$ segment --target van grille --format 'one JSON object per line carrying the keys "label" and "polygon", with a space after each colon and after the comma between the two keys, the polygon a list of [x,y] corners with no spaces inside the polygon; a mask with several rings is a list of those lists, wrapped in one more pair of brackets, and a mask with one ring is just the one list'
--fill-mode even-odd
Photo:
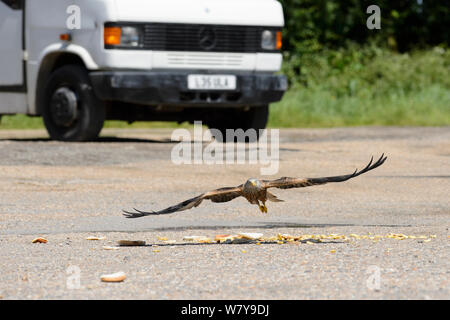
{"label": "van grille", "polygon": [[208,52],[230,52],[243,53],[268,52],[261,49],[261,32],[265,29],[271,29],[266,27],[250,26],[218,25],[210,25],[188,24],[146,23],[144,26],[144,49],[164,51],[185,51]]}
{"label": "van grille", "polygon": [[166,55],[167,62],[166,63],[171,66],[190,67],[206,66],[215,67],[219,66],[233,68],[231,67],[240,68],[242,65],[244,60],[242,55],[234,53],[234,54],[207,53],[171,52]]}

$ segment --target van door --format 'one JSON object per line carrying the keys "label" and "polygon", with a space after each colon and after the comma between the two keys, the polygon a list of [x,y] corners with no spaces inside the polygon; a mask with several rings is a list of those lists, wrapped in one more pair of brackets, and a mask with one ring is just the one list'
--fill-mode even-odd
{"label": "van door", "polygon": [[23,26],[23,0],[0,0],[0,91],[23,91],[19,89],[24,88],[23,57],[23,34],[22,30]]}

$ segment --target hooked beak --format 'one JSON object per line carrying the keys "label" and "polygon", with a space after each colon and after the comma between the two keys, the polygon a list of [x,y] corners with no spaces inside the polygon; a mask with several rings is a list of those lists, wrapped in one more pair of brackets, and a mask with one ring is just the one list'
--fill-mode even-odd
{"label": "hooked beak", "polygon": [[256,186],[256,184],[257,186],[256,181],[252,181],[254,180],[250,181],[250,183],[254,186]]}

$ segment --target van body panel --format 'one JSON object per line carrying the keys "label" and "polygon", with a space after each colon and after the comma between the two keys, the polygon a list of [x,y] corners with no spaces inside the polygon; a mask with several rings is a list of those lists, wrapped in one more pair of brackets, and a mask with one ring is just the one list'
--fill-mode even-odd
{"label": "van body panel", "polygon": [[127,21],[177,23],[210,24],[241,25],[249,25],[284,26],[284,19],[281,4],[273,0],[189,0],[188,6],[186,0],[149,0],[145,1],[137,0],[115,0],[117,11],[117,21]]}
{"label": "van body panel", "polygon": [[27,100],[26,102],[27,97],[25,93],[7,92],[0,92],[0,114],[10,114],[23,113],[23,114],[27,113]]}
{"label": "van body panel", "polygon": [[20,86],[24,83],[23,72],[23,61],[22,34],[22,20],[23,16],[21,10],[15,10],[9,7],[4,3],[0,1],[0,71],[0,86]]}

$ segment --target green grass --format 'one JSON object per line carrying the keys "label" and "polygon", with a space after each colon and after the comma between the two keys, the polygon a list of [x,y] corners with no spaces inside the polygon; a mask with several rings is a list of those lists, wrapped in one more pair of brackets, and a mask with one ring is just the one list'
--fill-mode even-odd
{"label": "green grass", "polygon": [[[0,125],[0,129],[41,129],[45,128],[41,117],[31,117],[24,115],[8,115],[2,117]],[[104,127],[105,128],[167,128],[186,127],[190,126],[188,124],[184,123],[180,125],[175,122],[136,122],[132,124],[128,124],[128,122],[124,121],[117,121],[106,121]]]}
{"label": "green grass", "polygon": [[394,94],[367,99],[357,96],[348,96],[338,97],[325,90],[309,90],[305,88],[292,89],[286,93],[282,101],[271,106],[271,113],[269,121],[269,127],[328,127],[374,125],[399,126],[445,126],[450,125],[450,90],[435,84],[414,93],[404,94]]}
{"label": "green grass", "polygon": [[324,127],[370,125],[407,126],[446,126],[450,124],[450,51],[442,48],[400,54],[368,45],[364,47],[354,47],[332,51],[326,51],[319,55],[303,57],[286,57],[283,69],[293,83],[281,102],[272,105],[269,127]]}
{"label": "green grass", "polygon": [[43,122],[41,117],[31,117],[24,115],[6,115],[2,116],[0,124],[0,129],[39,129],[44,128]]}
{"label": "green grass", "polygon": [[[288,76],[291,84],[282,101],[271,105],[269,127],[325,127],[374,125],[401,126],[450,126],[450,55],[450,51],[439,47],[432,49],[400,54],[371,45],[361,47],[351,47],[302,57],[286,55],[282,72]],[[13,116],[3,116],[0,129],[27,129],[44,128],[41,117]],[[105,128],[148,128],[179,127],[176,122],[137,122],[130,125],[123,121],[106,121]],[[185,123],[180,126],[189,127]]]}

